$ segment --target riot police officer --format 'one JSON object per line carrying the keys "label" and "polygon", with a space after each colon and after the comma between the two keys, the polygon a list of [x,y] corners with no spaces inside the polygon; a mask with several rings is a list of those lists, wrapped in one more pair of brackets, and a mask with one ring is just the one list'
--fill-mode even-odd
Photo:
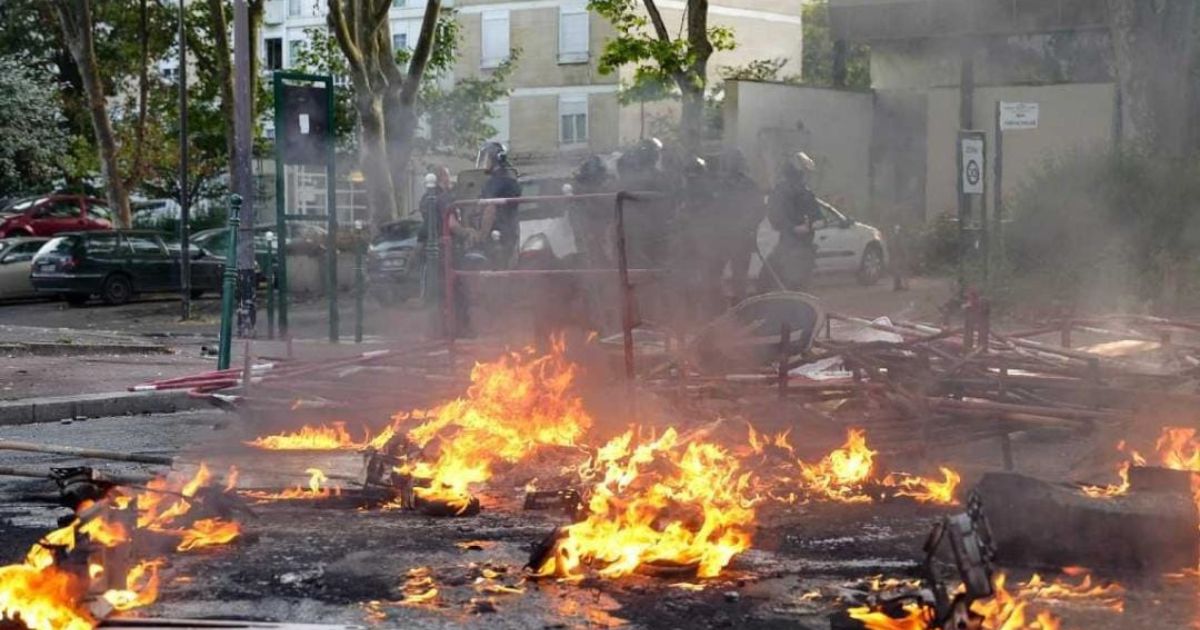
{"label": "riot police officer", "polygon": [[[585,266],[595,268],[611,265],[612,239],[612,199],[582,199],[572,201],[568,208],[568,216],[577,249],[580,253]],[[591,194],[605,192],[608,188],[610,179],[608,169],[603,160],[597,155],[591,155],[574,172],[571,183],[564,185],[564,194]],[[570,193],[566,193],[565,186],[570,186]]]}
{"label": "riot police officer", "polygon": [[815,169],[815,162],[803,151],[790,155],[783,165],[777,178],[776,185],[769,198],[768,217],[773,228],[779,232],[779,241],[766,260],[769,269],[764,269],[759,278],[760,289],[769,290],[779,288],[774,285],[776,277],[786,290],[800,290],[809,283],[816,262],[815,231],[824,225],[818,199],[808,185],[808,177]]}
{"label": "riot police officer", "polygon": [[[498,233],[498,237],[493,264],[501,268],[510,267],[515,261],[520,233],[518,215],[519,201],[483,205],[478,238],[492,238],[493,232]],[[509,162],[507,150],[500,142],[488,142],[480,151],[477,160],[477,167],[483,168],[488,177],[483,186],[480,195],[481,199],[509,199],[521,196],[522,190],[517,178],[518,174]]]}
{"label": "riot police officer", "polygon": [[726,235],[718,248],[721,258],[717,265],[717,273],[722,275],[727,264],[730,272],[730,304],[736,304],[746,297],[751,258],[757,247],[757,235],[759,226],[765,217],[766,211],[765,199],[756,182],[748,175],[745,157],[738,148],[725,150],[720,156],[718,165],[716,203],[721,212],[717,218],[720,233]]}
{"label": "riot police officer", "polygon": [[627,251],[630,266],[636,268],[662,267],[668,259],[670,247],[670,235],[673,227],[675,204],[670,197],[675,190],[662,166],[663,143],[656,138],[650,138],[640,142],[636,147],[622,154],[617,164],[622,189],[629,191],[655,192],[663,195],[661,199],[640,201],[626,206],[625,218]]}

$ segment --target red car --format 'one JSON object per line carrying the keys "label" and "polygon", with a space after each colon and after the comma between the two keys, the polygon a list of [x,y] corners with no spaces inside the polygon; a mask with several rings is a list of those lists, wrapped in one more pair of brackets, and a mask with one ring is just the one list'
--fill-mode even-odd
{"label": "red car", "polygon": [[82,195],[64,194],[53,194],[45,196],[28,198],[15,202],[0,211],[0,238],[41,236],[46,237],[68,231],[112,230],[114,226],[113,214],[104,201]]}

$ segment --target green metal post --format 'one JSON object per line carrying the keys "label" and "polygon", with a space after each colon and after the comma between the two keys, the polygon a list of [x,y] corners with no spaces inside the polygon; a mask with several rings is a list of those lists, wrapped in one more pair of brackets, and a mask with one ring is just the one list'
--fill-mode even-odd
{"label": "green metal post", "polygon": [[365,241],[361,240],[362,228],[362,222],[355,220],[356,231],[355,248],[355,343],[361,343],[363,338],[364,314],[365,276],[364,269],[364,251]]}
{"label": "green metal post", "polygon": [[[329,305],[329,341],[336,344],[339,340],[339,323],[337,269],[337,241],[338,223],[336,203],[336,146],[330,129],[326,138],[327,148],[326,152],[327,166],[327,252],[328,280],[327,289]],[[334,87],[332,77],[326,77],[322,80],[326,89],[327,121],[334,121]]]}
{"label": "green metal post", "polygon": [[266,268],[265,272],[266,276],[267,300],[266,306],[267,310],[268,338],[273,340],[275,336],[276,324],[275,320],[276,282],[275,259],[275,245],[273,239],[268,239],[267,243],[266,262]]}
{"label": "green metal post", "polygon": [[289,326],[288,310],[289,294],[286,253],[287,234],[285,194],[285,171],[281,135],[284,128],[285,113],[282,106],[283,74],[277,71],[273,76],[273,90],[275,107],[274,120],[276,133],[275,150],[275,185],[276,229],[279,246],[279,257],[276,284],[279,292],[278,315],[278,325],[280,336],[287,338]]}
{"label": "green metal post", "polygon": [[241,195],[233,194],[230,198],[228,225],[230,234],[224,269],[218,359],[218,370],[229,369],[231,357],[231,347],[237,278],[236,257],[237,250],[238,230],[242,200]]}

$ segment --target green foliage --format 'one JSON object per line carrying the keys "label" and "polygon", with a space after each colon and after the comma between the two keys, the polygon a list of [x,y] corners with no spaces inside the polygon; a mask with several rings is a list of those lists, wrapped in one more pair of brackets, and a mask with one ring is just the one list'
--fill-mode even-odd
{"label": "green foliage", "polygon": [[[802,79],[804,84],[819,87],[830,87],[834,85],[834,44],[829,15],[829,0],[815,0],[805,4],[802,9],[803,53]],[[848,45],[846,57],[846,70],[845,87],[853,89],[869,89],[871,84],[870,69],[870,48],[863,44]]]}
{"label": "green foliage", "polygon": [[1070,308],[1129,309],[1148,304],[1167,311],[1189,302],[1195,304],[1200,296],[1197,261],[1200,245],[1200,163],[1168,161],[1147,153],[1130,151],[1116,153],[1096,152],[1071,154],[1047,163],[1009,203],[1012,220],[1004,238],[1010,276],[1007,289],[1015,301],[1044,303],[1052,300]]}
{"label": "green foliage", "polygon": [[69,149],[69,138],[63,127],[64,120],[59,109],[57,91],[42,69],[16,57],[4,56],[0,58],[0,196],[43,191],[52,187],[54,179],[62,175],[58,163],[61,155]]}
{"label": "green foliage", "polygon": [[[598,68],[601,74],[609,74],[626,65],[634,65],[633,82],[623,88],[623,100],[627,102],[658,100],[675,96],[675,88],[706,89],[706,78],[697,73],[694,65],[698,58],[697,51],[686,37],[675,37],[665,42],[654,33],[648,18],[639,9],[638,0],[590,0],[587,8],[608,20],[616,31],[616,36],[608,40],[599,58]],[[735,45],[733,31],[727,27],[713,26],[707,29],[708,40],[714,51],[732,50]]]}

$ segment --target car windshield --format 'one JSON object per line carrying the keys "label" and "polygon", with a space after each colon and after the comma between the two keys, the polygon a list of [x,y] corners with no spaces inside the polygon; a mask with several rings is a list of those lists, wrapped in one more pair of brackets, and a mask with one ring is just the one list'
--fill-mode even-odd
{"label": "car windshield", "polygon": [[0,210],[0,214],[17,214],[23,212],[32,206],[46,200],[48,197],[34,197],[17,200],[11,203]]}

